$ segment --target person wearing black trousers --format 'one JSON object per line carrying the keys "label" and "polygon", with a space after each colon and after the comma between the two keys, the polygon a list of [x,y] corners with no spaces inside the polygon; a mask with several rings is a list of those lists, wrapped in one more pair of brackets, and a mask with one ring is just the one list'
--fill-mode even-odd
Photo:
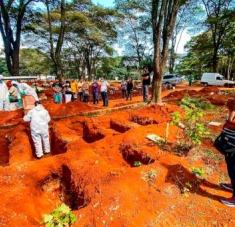
{"label": "person wearing black trousers", "polygon": [[133,85],[133,83],[132,78],[129,78],[127,82],[126,99],[127,101],[130,97],[130,102],[132,99]]}
{"label": "person wearing black trousers", "polygon": [[[232,197],[227,199],[221,199],[221,202],[225,205],[231,207],[235,207],[235,151],[233,152],[228,154],[227,152],[225,156],[225,162],[226,160],[228,174],[231,182],[231,184],[227,183],[221,183],[220,186],[228,191],[231,191],[232,193]],[[223,132],[227,134],[230,138],[235,140],[235,99],[233,99],[228,101],[227,106],[229,110],[229,117],[223,128]]]}

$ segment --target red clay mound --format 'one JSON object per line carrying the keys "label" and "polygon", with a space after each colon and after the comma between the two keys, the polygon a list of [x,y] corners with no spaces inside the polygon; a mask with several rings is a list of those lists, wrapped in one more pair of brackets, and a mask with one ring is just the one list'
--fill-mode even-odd
{"label": "red clay mound", "polygon": [[72,102],[65,104],[57,104],[50,102],[45,102],[44,105],[45,107],[49,112],[52,117],[63,117],[80,113],[80,112],[84,112],[89,111],[96,109],[95,107],[92,107],[84,103],[77,101],[73,102]]}
{"label": "red clay mound", "polygon": [[228,99],[229,97],[222,95],[214,95],[209,97],[208,96],[208,100],[214,105],[222,106],[227,104]]}
{"label": "red clay mound", "polygon": [[198,96],[198,92],[194,90],[183,90],[181,91],[176,91],[171,93],[164,98],[166,100],[171,100],[178,101],[182,99],[186,96],[194,97]]}
{"label": "red clay mound", "polygon": [[209,87],[205,87],[199,92],[203,94],[204,92],[204,94],[208,93],[212,93],[217,94],[220,92],[219,88],[214,86],[207,86]]}
{"label": "red clay mound", "polygon": [[21,110],[18,110],[14,111],[7,112],[3,111],[0,111],[0,126],[14,125],[15,124],[19,123],[22,118],[23,115],[23,111]]}

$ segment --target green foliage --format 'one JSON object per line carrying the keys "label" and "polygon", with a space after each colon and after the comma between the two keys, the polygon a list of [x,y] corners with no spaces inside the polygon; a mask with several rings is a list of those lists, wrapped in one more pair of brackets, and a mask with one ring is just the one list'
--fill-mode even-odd
{"label": "green foliage", "polygon": [[20,51],[20,74],[24,76],[33,75],[37,75],[44,74],[49,75],[52,70],[52,67],[50,66],[50,62],[48,57],[43,53],[36,49],[32,49],[26,48]]}
{"label": "green foliage", "polygon": [[76,217],[72,212],[70,208],[66,205],[65,204],[61,204],[58,208],[55,209],[52,213],[44,215],[43,218],[43,225],[44,223],[46,227],[66,227],[70,226],[76,222]]}
{"label": "green foliage", "polygon": [[177,112],[173,113],[172,116],[172,124],[179,126],[182,124],[184,129],[185,134],[187,135],[190,140],[190,144],[195,145],[199,145],[201,144],[201,140],[207,136],[208,135],[208,131],[205,125],[202,121],[203,113],[204,109],[208,108],[208,105],[204,103],[198,99],[193,99],[188,97],[184,97],[181,102],[181,106],[185,111],[184,115],[182,116]]}
{"label": "green foliage", "polygon": [[193,167],[192,169],[192,173],[196,175],[196,176],[203,177],[205,176],[205,172],[203,168],[201,168]]}
{"label": "green foliage", "polygon": [[179,112],[173,112],[171,115],[172,118],[171,123],[172,124],[178,126],[179,126],[181,120],[181,116]]}
{"label": "green foliage", "polygon": [[133,164],[134,167],[139,167],[143,164],[139,161],[135,161]]}
{"label": "green foliage", "polygon": [[1,58],[0,59],[0,74],[7,75],[8,75],[8,72],[6,63],[5,59]]}
{"label": "green foliage", "polygon": [[199,98],[191,98],[187,96],[185,97],[181,100],[181,106],[185,108],[189,107],[189,108],[193,109],[191,108],[198,108],[202,110],[211,110],[215,108],[215,106],[210,103],[209,102]]}
{"label": "green foliage", "polygon": [[191,127],[186,129],[186,133],[187,135],[195,145],[200,145],[201,143],[202,138],[204,138],[207,133],[208,133],[206,128],[204,124],[202,123],[197,123]]}

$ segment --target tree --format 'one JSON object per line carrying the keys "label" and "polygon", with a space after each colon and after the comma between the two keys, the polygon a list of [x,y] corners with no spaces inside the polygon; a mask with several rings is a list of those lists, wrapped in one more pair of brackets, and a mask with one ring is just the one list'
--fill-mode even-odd
{"label": "tree", "polygon": [[[49,0],[45,0],[45,2],[47,13],[47,17],[49,36],[50,52],[50,56],[53,62],[56,75],[58,79],[62,79],[64,73],[63,69],[63,65],[61,59],[61,52],[64,40],[65,31],[66,27],[66,9],[65,0],[61,0],[59,4],[59,12],[60,10],[59,22],[57,21],[54,23],[59,23],[58,32],[57,31],[58,34],[56,42],[54,41],[53,37],[55,34],[53,30],[52,11],[50,7],[51,3]],[[58,8],[57,4],[56,7]]]}
{"label": "tree", "polygon": [[6,62],[4,58],[0,58],[0,74],[7,75],[8,75],[8,72]]}
{"label": "tree", "polygon": [[125,54],[129,56],[137,57],[137,63],[138,67],[140,66],[142,61],[147,57],[145,56],[150,54],[152,49],[151,42],[151,8],[149,7],[151,4],[150,0],[116,0],[115,2],[117,10],[122,14],[121,23],[120,35],[122,38],[122,44],[125,48]]}
{"label": "tree", "polygon": [[23,48],[20,52],[20,75],[26,76],[33,75],[38,75],[43,74],[47,75],[51,73],[52,69],[52,66],[49,57],[44,53],[37,49]]}
{"label": "tree", "polygon": [[[118,15],[115,9],[104,8],[100,6],[96,6],[90,3],[87,7],[87,11],[79,15],[75,8],[73,12],[74,16],[71,15],[69,27],[65,39],[66,43],[69,47],[70,51],[67,49],[68,53],[67,58],[71,53],[70,58],[74,60],[79,67],[76,67],[80,74],[84,75],[87,74],[89,79],[93,79],[96,75],[98,65],[100,60],[105,56],[110,56],[113,54],[113,50],[112,45],[114,40],[116,40],[117,34],[116,27]],[[76,54],[76,52],[80,54]]]}
{"label": "tree", "polygon": [[176,23],[171,40],[171,44],[169,62],[169,72],[173,74],[175,67],[175,63],[177,56],[177,52],[181,39],[182,41],[183,32],[187,31],[191,29],[195,29],[196,26],[200,26],[199,24],[201,21],[203,17],[202,16],[203,11],[201,5],[196,1],[192,0],[188,0],[185,4],[181,6],[177,15]]}
{"label": "tree", "polygon": [[6,1],[0,0],[0,7],[1,5],[0,14],[0,30],[3,41],[5,55],[7,66],[9,73],[13,76],[19,76],[19,56],[21,40],[21,35],[24,23],[30,18],[30,14],[29,5],[35,1],[33,0],[18,0],[20,1],[8,0]]}
{"label": "tree", "polygon": [[202,0],[203,3],[207,14],[207,18],[206,23],[212,35],[213,49],[213,56],[212,58],[213,66],[212,68],[214,72],[218,72],[218,53],[220,48],[223,43],[225,37],[232,20],[234,21],[235,13],[233,9],[234,5],[232,0]]}
{"label": "tree", "polygon": [[199,36],[192,37],[192,39],[186,44],[187,54],[176,67],[176,72],[183,75],[193,75],[195,79],[196,78],[200,79],[203,72],[209,72],[212,65],[211,58],[213,54],[213,45],[211,42],[211,33],[207,32],[203,33],[198,35]]}
{"label": "tree", "polygon": [[162,85],[163,71],[168,59],[169,46],[169,42],[172,36],[173,30],[175,25],[177,14],[181,4],[184,3],[179,0],[152,0],[152,18],[153,40],[154,47],[153,68],[154,75],[153,78],[153,90],[152,101],[161,105],[162,101],[161,95]]}
{"label": "tree", "polygon": [[28,26],[29,33],[33,33],[30,38],[41,37],[34,42],[38,48],[43,47],[43,52],[48,52],[53,63],[55,72],[58,78],[65,76],[70,76],[78,78],[87,74],[91,80],[96,73],[97,62],[100,56],[107,54],[109,55],[113,53],[111,46],[117,35],[116,28],[116,10],[93,5],[91,1],[87,0],[76,0],[68,2],[64,5],[64,0],[49,2],[49,0],[45,0],[46,2],[47,9],[41,11],[39,15],[35,15],[34,20],[35,21]]}

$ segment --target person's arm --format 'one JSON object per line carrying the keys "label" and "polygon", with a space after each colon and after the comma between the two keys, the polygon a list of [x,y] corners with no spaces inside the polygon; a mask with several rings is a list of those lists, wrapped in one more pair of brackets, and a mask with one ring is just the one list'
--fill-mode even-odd
{"label": "person's arm", "polygon": [[231,111],[229,115],[229,117],[228,121],[234,123],[235,123],[235,111]]}
{"label": "person's arm", "polygon": [[51,118],[47,110],[46,114],[47,112],[46,117],[47,122],[48,124],[51,120]]}
{"label": "person's arm", "polygon": [[29,111],[23,118],[24,121],[26,122],[30,122],[31,120],[31,111]]}

